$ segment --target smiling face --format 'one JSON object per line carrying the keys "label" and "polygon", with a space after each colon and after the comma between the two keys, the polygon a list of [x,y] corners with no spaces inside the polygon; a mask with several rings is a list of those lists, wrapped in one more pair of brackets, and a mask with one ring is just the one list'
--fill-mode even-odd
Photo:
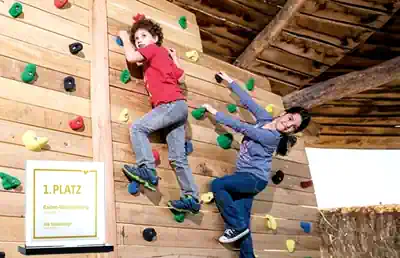
{"label": "smiling face", "polygon": [[140,28],[135,32],[135,45],[137,49],[142,48],[155,43],[158,41],[158,36],[152,36],[150,32],[147,30]]}
{"label": "smiling face", "polygon": [[285,113],[281,116],[276,118],[276,129],[281,132],[286,133],[291,133],[295,131],[300,125],[302,121],[301,115],[297,113]]}

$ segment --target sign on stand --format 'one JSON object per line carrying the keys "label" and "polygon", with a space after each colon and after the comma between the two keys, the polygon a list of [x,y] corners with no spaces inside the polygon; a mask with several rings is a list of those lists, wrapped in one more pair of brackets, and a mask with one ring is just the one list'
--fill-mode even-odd
{"label": "sign on stand", "polygon": [[26,164],[25,181],[25,232],[26,242],[24,247],[19,247],[20,252],[24,254],[53,253],[96,252],[112,251],[113,247],[106,244],[105,239],[105,179],[104,162],[67,162],[61,161],[27,160]]}

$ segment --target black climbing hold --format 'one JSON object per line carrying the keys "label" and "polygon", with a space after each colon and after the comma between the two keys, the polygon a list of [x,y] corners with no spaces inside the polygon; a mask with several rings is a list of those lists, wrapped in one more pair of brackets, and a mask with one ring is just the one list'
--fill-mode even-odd
{"label": "black climbing hold", "polygon": [[83,49],[83,45],[81,43],[77,42],[75,43],[73,43],[69,45],[69,49],[72,54],[74,54],[74,55],[78,53]]}
{"label": "black climbing hold", "polygon": [[74,91],[76,87],[75,80],[72,76],[69,76],[64,78],[64,89],[69,92],[70,92]]}
{"label": "black climbing hold", "polygon": [[223,79],[219,74],[215,74],[215,78],[218,83],[220,83],[224,80]]}
{"label": "black climbing hold", "polygon": [[5,258],[5,252],[0,252],[0,258]]}
{"label": "black climbing hold", "polygon": [[144,229],[143,233],[143,237],[145,240],[150,242],[156,239],[157,235],[156,230],[155,232],[154,228],[147,228],[145,229]]}
{"label": "black climbing hold", "polygon": [[271,177],[273,178],[271,178],[274,184],[278,185],[279,184],[283,181],[284,175],[284,173],[280,170],[278,170],[274,176]]}

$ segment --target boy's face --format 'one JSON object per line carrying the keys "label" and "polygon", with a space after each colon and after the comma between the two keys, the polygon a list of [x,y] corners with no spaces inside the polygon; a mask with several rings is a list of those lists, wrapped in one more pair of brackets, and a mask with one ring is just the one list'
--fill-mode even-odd
{"label": "boy's face", "polygon": [[147,30],[140,28],[135,32],[135,44],[136,48],[141,48],[145,47],[150,44],[156,43],[158,40],[158,36],[153,37]]}

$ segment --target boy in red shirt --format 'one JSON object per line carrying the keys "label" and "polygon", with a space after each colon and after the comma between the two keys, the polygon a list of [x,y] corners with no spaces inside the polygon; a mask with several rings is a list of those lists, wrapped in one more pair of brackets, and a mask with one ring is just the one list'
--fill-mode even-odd
{"label": "boy in red shirt", "polygon": [[178,85],[184,81],[184,72],[181,68],[174,50],[162,47],[163,35],[161,27],[151,20],[143,17],[134,23],[129,34],[125,31],[120,31],[119,35],[123,43],[126,59],[131,63],[142,63],[144,71],[144,81],[154,109],[132,124],[130,135],[134,151],[136,155],[136,166],[124,165],[124,170],[128,171],[139,179],[157,186],[158,180],[155,168],[155,162],[148,136],[153,132],[162,129],[166,130],[166,139],[168,147],[169,160],[177,175],[178,182],[181,188],[181,199],[167,202],[169,206],[179,211],[198,213],[200,209],[199,192],[189,165],[185,150],[185,125],[188,115],[188,109],[182,89]]}

